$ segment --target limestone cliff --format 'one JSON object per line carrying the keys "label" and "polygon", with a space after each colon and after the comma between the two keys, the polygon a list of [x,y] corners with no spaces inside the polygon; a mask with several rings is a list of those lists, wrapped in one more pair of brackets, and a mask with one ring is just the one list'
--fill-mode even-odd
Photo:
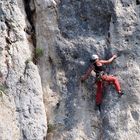
{"label": "limestone cliff", "polygon": [[10,0],[4,1],[0,1],[0,16],[1,18],[0,25],[0,79],[1,77],[0,84],[0,91],[1,95],[0,100],[0,140],[16,140],[29,139],[27,140],[35,139],[42,140],[46,135],[46,127],[47,129],[45,108],[43,102],[43,94],[42,90],[41,81],[38,70],[37,66],[31,61],[33,56],[33,52],[34,48],[31,35],[24,31],[32,29],[27,19],[22,1]]}
{"label": "limestone cliff", "polygon": [[[1,0],[0,5],[0,60],[0,140],[44,140],[42,139],[52,140],[139,140],[140,130],[140,117],[140,99],[139,94],[140,90],[139,86],[140,82],[140,0],[49,0]],[[101,58],[106,59],[110,58],[112,54],[118,54],[119,57],[109,66],[106,68],[108,73],[118,76],[121,86],[125,94],[122,98],[118,98],[115,90],[112,85],[106,86],[103,93],[104,97],[101,114],[95,110],[95,99],[96,87],[94,83],[95,78],[93,74],[85,83],[80,83],[79,79],[89,65],[90,56],[94,53],[98,54]]]}

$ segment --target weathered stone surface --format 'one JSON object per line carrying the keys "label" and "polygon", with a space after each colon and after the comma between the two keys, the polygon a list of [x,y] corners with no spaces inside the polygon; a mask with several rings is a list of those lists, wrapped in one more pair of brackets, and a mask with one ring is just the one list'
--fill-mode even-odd
{"label": "weathered stone surface", "polygon": [[[37,46],[43,48],[45,54],[39,61],[40,72],[44,94],[44,98],[47,110],[48,122],[56,127],[48,135],[48,139],[58,140],[56,139],[78,140],[115,139],[119,140],[122,139],[139,139],[139,98],[138,94],[140,89],[139,86],[139,43],[140,45],[139,36],[140,19],[138,2],[134,1],[121,0],[115,1],[108,0],[98,1],[89,0],[83,1],[62,0],[64,1],[56,1],[57,5],[53,5],[53,1],[48,1],[45,6],[44,1],[38,1],[36,5],[37,15],[36,24],[37,42]],[[112,54],[117,53],[119,56],[112,65],[107,67],[107,72],[116,75],[121,83],[123,89],[126,94],[120,100],[117,96],[116,92],[112,86],[110,86],[104,90],[104,98],[102,106],[102,112],[100,115],[94,110],[95,92],[96,88],[92,82],[93,77],[88,80],[84,84],[80,85],[79,80],[80,77],[84,72],[88,66],[91,53],[97,53],[103,58],[108,59]]]}
{"label": "weathered stone surface", "polygon": [[[43,140],[43,138],[49,140],[96,140],[100,139],[107,140],[128,140],[132,139],[139,140],[140,130],[139,132],[140,101],[139,94],[140,90],[139,86],[140,82],[140,21],[140,4],[139,0],[100,0],[45,0],[6,0],[8,1],[0,0],[0,15],[1,19],[0,24],[0,93],[0,124],[0,139],[17,140]],[[95,100],[96,86],[94,83],[94,72],[86,82],[80,83],[79,79],[89,65],[90,55],[96,52],[101,58],[108,59],[111,55],[116,53],[119,57],[109,66],[106,67],[107,73],[116,75],[120,82],[125,95],[119,99],[113,86],[106,86],[104,90],[104,99],[102,105],[102,111],[100,114],[95,108]],[[36,48],[43,50],[43,56],[37,57],[34,53]],[[33,59],[37,66],[32,61]]]}
{"label": "weathered stone surface", "polygon": [[41,82],[39,74],[37,67],[31,61],[33,54],[33,43],[28,39],[32,37],[23,30],[26,28],[32,28],[26,18],[25,13],[23,2],[14,0],[10,0],[4,1],[0,1],[0,15],[1,19],[0,24],[0,79],[0,90],[1,94],[0,101],[0,140],[30,140],[34,139],[41,140],[46,136],[46,131],[47,129],[45,107],[44,109],[43,100]]}

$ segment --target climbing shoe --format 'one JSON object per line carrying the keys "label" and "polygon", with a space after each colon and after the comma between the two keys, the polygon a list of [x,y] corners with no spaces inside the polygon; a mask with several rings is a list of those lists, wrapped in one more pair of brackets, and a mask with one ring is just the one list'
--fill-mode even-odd
{"label": "climbing shoe", "polygon": [[96,105],[98,104],[95,105],[95,110],[99,110],[101,113],[101,104]]}
{"label": "climbing shoe", "polygon": [[118,93],[119,97],[120,99],[123,94],[124,96],[124,92],[120,92],[122,93]]}

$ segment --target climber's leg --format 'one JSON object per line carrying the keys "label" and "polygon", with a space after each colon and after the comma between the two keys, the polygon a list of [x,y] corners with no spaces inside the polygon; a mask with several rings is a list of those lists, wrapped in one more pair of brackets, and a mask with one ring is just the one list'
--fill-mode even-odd
{"label": "climber's leg", "polygon": [[103,86],[103,82],[101,81],[99,81],[96,83],[97,85],[96,98],[96,105],[100,105],[102,102],[102,96]]}
{"label": "climber's leg", "polygon": [[108,75],[110,76],[106,75],[103,75],[102,78],[102,80],[109,82],[112,82],[115,87],[117,91],[117,92],[121,94],[121,89],[118,79],[116,77],[112,76]]}

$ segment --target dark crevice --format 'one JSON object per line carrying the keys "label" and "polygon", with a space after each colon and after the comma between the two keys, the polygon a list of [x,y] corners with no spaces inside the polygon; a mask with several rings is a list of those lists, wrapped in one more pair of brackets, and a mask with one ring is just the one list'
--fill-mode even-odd
{"label": "dark crevice", "polygon": [[11,40],[9,39],[11,38],[5,37],[6,43],[8,44],[12,44]]}
{"label": "dark crevice", "polygon": [[23,138],[24,139],[26,140],[27,138],[26,134],[24,130],[22,130]]}
{"label": "dark crevice", "polygon": [[140,0],[136,0],[136,5],[140,5]]}
{"label": "dark crevice", "polygon": [[5,23],[7,27],[7,34],[9,38],[10,34],[11,27],[7,20],[5,20]]}
{"label": "dark crevice", "polygon": [[33,16],[35,12],[35,10],[31,10],[30,4],[31,0],[24,0],[25,11],[27,16],[27,18],[29,22],[32,27],[31,31],[34,32],[35,32],[35,29]]}
{"label": "dark crevice", "polygon": [[52,58],[49,56],[48,59],[49,63],[52,64],[53,62]]}
{"label": "dark crevice", "polygon": [[36,36],[35,23],[34,18],[36,14],[36,10],[34,9],[33,11],[30,6],[31,0],[23,0],[24,2],[25,11],[27,16],[27,18],[31,26],[31,29],[30,29],[27,27],[24,31],[29,34],[31,35],[32,42],[34,47],[34,52],[33,61],[36,65],[37,63],[37,57],[35,52],[36,48]]}

